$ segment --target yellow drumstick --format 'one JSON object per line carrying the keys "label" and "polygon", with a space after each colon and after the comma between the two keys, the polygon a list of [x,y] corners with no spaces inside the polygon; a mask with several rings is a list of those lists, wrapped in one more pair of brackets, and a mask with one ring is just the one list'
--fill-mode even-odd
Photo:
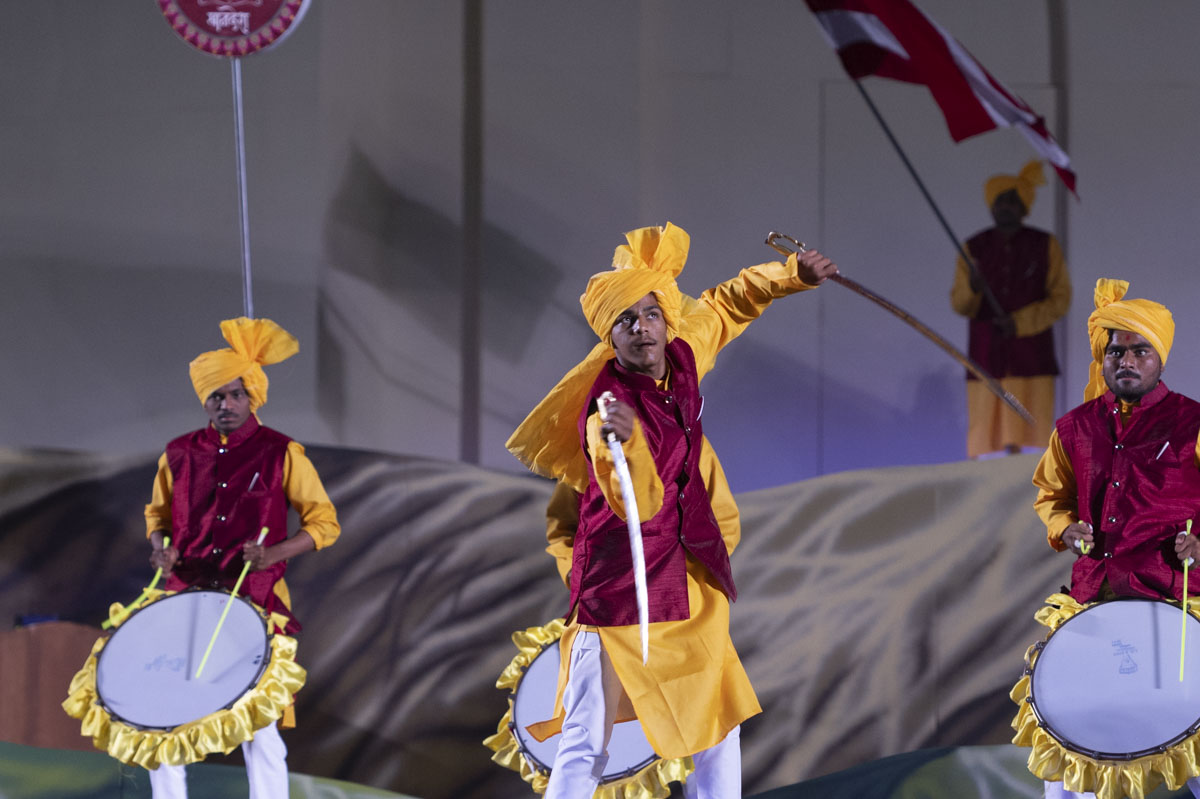
{"label": "yellow drumstick", "polygon": [[[250,568],[251,563],[247,561],[232,590],[229,599],[224,608],[201,661],[194,678],[199,679],[225,619],[241,585]],[[268,533],[269,528],[264,526],[257,540],[257,544],[261,545]]]}
{"label": "yellow drumstick", "polygon": [[[1188,598],[1188,577],[1191,558],[1186,558],[1183,563],[1184,569],[1183,595],[1182,608],[1183,612],[1182,621],[1181,641],[1180,664],[1179,681],[1183,683],[1184,675],[1186,633],[1188,610],[1189,603]],[[1190,537],[1192,526],[1192,519],[1186,521],[1186,532]]]}
{"label": "yellow drumstick", "polygon": [[[140,605],[155,588],[162,575],[163,569],[159,566],[151,582],[131,604],[126,606],[123,610],[118,613],[118,621],[123,621],[132,611],[137,609]],[[105,620],[102,624],[102,629],[107,629],[113,625],[114,621],[110,618]],[[164,536],[163,541],[163,549],[167,548],[170,543],[170,536]]]}

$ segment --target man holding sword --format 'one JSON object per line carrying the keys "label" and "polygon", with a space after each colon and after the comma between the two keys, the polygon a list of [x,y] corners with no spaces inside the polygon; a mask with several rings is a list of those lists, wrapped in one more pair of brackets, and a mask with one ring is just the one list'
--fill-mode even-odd
{"label": "man holding sword", "polygon": [[[593,275],[581,300],[586,319],[602,342],[550,392],[510,438],[508,448],[532,470],[560,480],[551,508],[550,545],[572,594],[563,641],[556,718],[529,727],[538,739],[563,733],[546,794],[549,799],[591,797],[607,761],[606,748],[613,723],[637,718],[656,753],[666,759],[693,756],[695,771],[685,783],[686,797],[738,797],[741,791],[739,724],[761,710],[729,637],[729,603],[737,597],[728,558],[741,535],[737,511],[721,468],[703,436],[699,381],[714,365],[716,355],[777,297],[813,288],[838,270],[817,251],[745,269],[736,277],[694,299],[681,294],[674,282],[687,257],[689,237],[671,224],[632,231],[614,256],[614,270]],[[635,522],[640,522],[649,627],[648,657],[644,657],[638,602]],[[637,516],[630,520],[625,496],[635,497]]]}

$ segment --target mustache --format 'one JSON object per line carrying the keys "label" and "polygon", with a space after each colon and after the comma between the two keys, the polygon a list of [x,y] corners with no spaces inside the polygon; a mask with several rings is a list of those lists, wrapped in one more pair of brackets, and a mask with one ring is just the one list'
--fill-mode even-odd
{"label": "mustache", "polygon": [[1124,369],[1116,372],[1114,376],[1116,379],[1129,378],[1139,378],[1141,374],[1132,370]]}

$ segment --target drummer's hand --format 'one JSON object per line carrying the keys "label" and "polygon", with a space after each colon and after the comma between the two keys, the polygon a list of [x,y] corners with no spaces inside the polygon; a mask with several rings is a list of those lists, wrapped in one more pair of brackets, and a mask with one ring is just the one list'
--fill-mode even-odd
{"label": "drummer's hand", "polygon": [[607,405],[608,421],[601,423],[600,432],[606,440],[609,433],[615,433],[618,440],[624,443],[632,437],[635,414],[632,406],[618,400],[614,400]]}
{"label": "drummer's hand", "polygon": [[260,571],[273,565],[273,561],[269,557],[267,553],[267,548],[253,541],[246,541],[243,546],[243,555],[244,561],[250,565],[252,571]]}
{"label": "drummer's hand", "polygon": [[1092,525],[1085,522],[1077,522],[1068,526],[1063,532],[1061,540],[1066,547],[1077,556],[1085,554],[1085,550],[1089,552],[1094,544]]}
{"label": "drummer's hand", "polygon": [[837,274],[839,270],[833,261],[816,250],[807,250],[797,258],[797,274],[806,285],[819,285],[832,275]]}
{"label": "drummer's hand", "polygon": [[1193,565],[1200,560],[1200,538],[1181,531],[1176,537],[1175,542],[1175,552],[1181,563],[1189,557],[1193,559]]}
{"label": "drummer's hand", "polygon": [[150,558],[150,565],[154,568],[161,568],[164,574],[170,574],[179,557],[179,551],[173,546],[169,546],[153,549]]}

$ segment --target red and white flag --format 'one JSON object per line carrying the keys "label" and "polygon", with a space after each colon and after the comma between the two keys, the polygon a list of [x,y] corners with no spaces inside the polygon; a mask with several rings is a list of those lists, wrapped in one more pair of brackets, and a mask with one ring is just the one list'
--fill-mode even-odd
{"label": "red and white flag", "polygon": [[871,75],[927,86],[942,111],[954,142],[1000,127],[1016,126],[1039,154],[1052,165],[1065,185],[1075,193],[1075,174],[1069,169],[1069,158],[1046,128],[1044,119],[994,78],[961,44],[908,0],[806,0],[850,76],[856,80]]}

